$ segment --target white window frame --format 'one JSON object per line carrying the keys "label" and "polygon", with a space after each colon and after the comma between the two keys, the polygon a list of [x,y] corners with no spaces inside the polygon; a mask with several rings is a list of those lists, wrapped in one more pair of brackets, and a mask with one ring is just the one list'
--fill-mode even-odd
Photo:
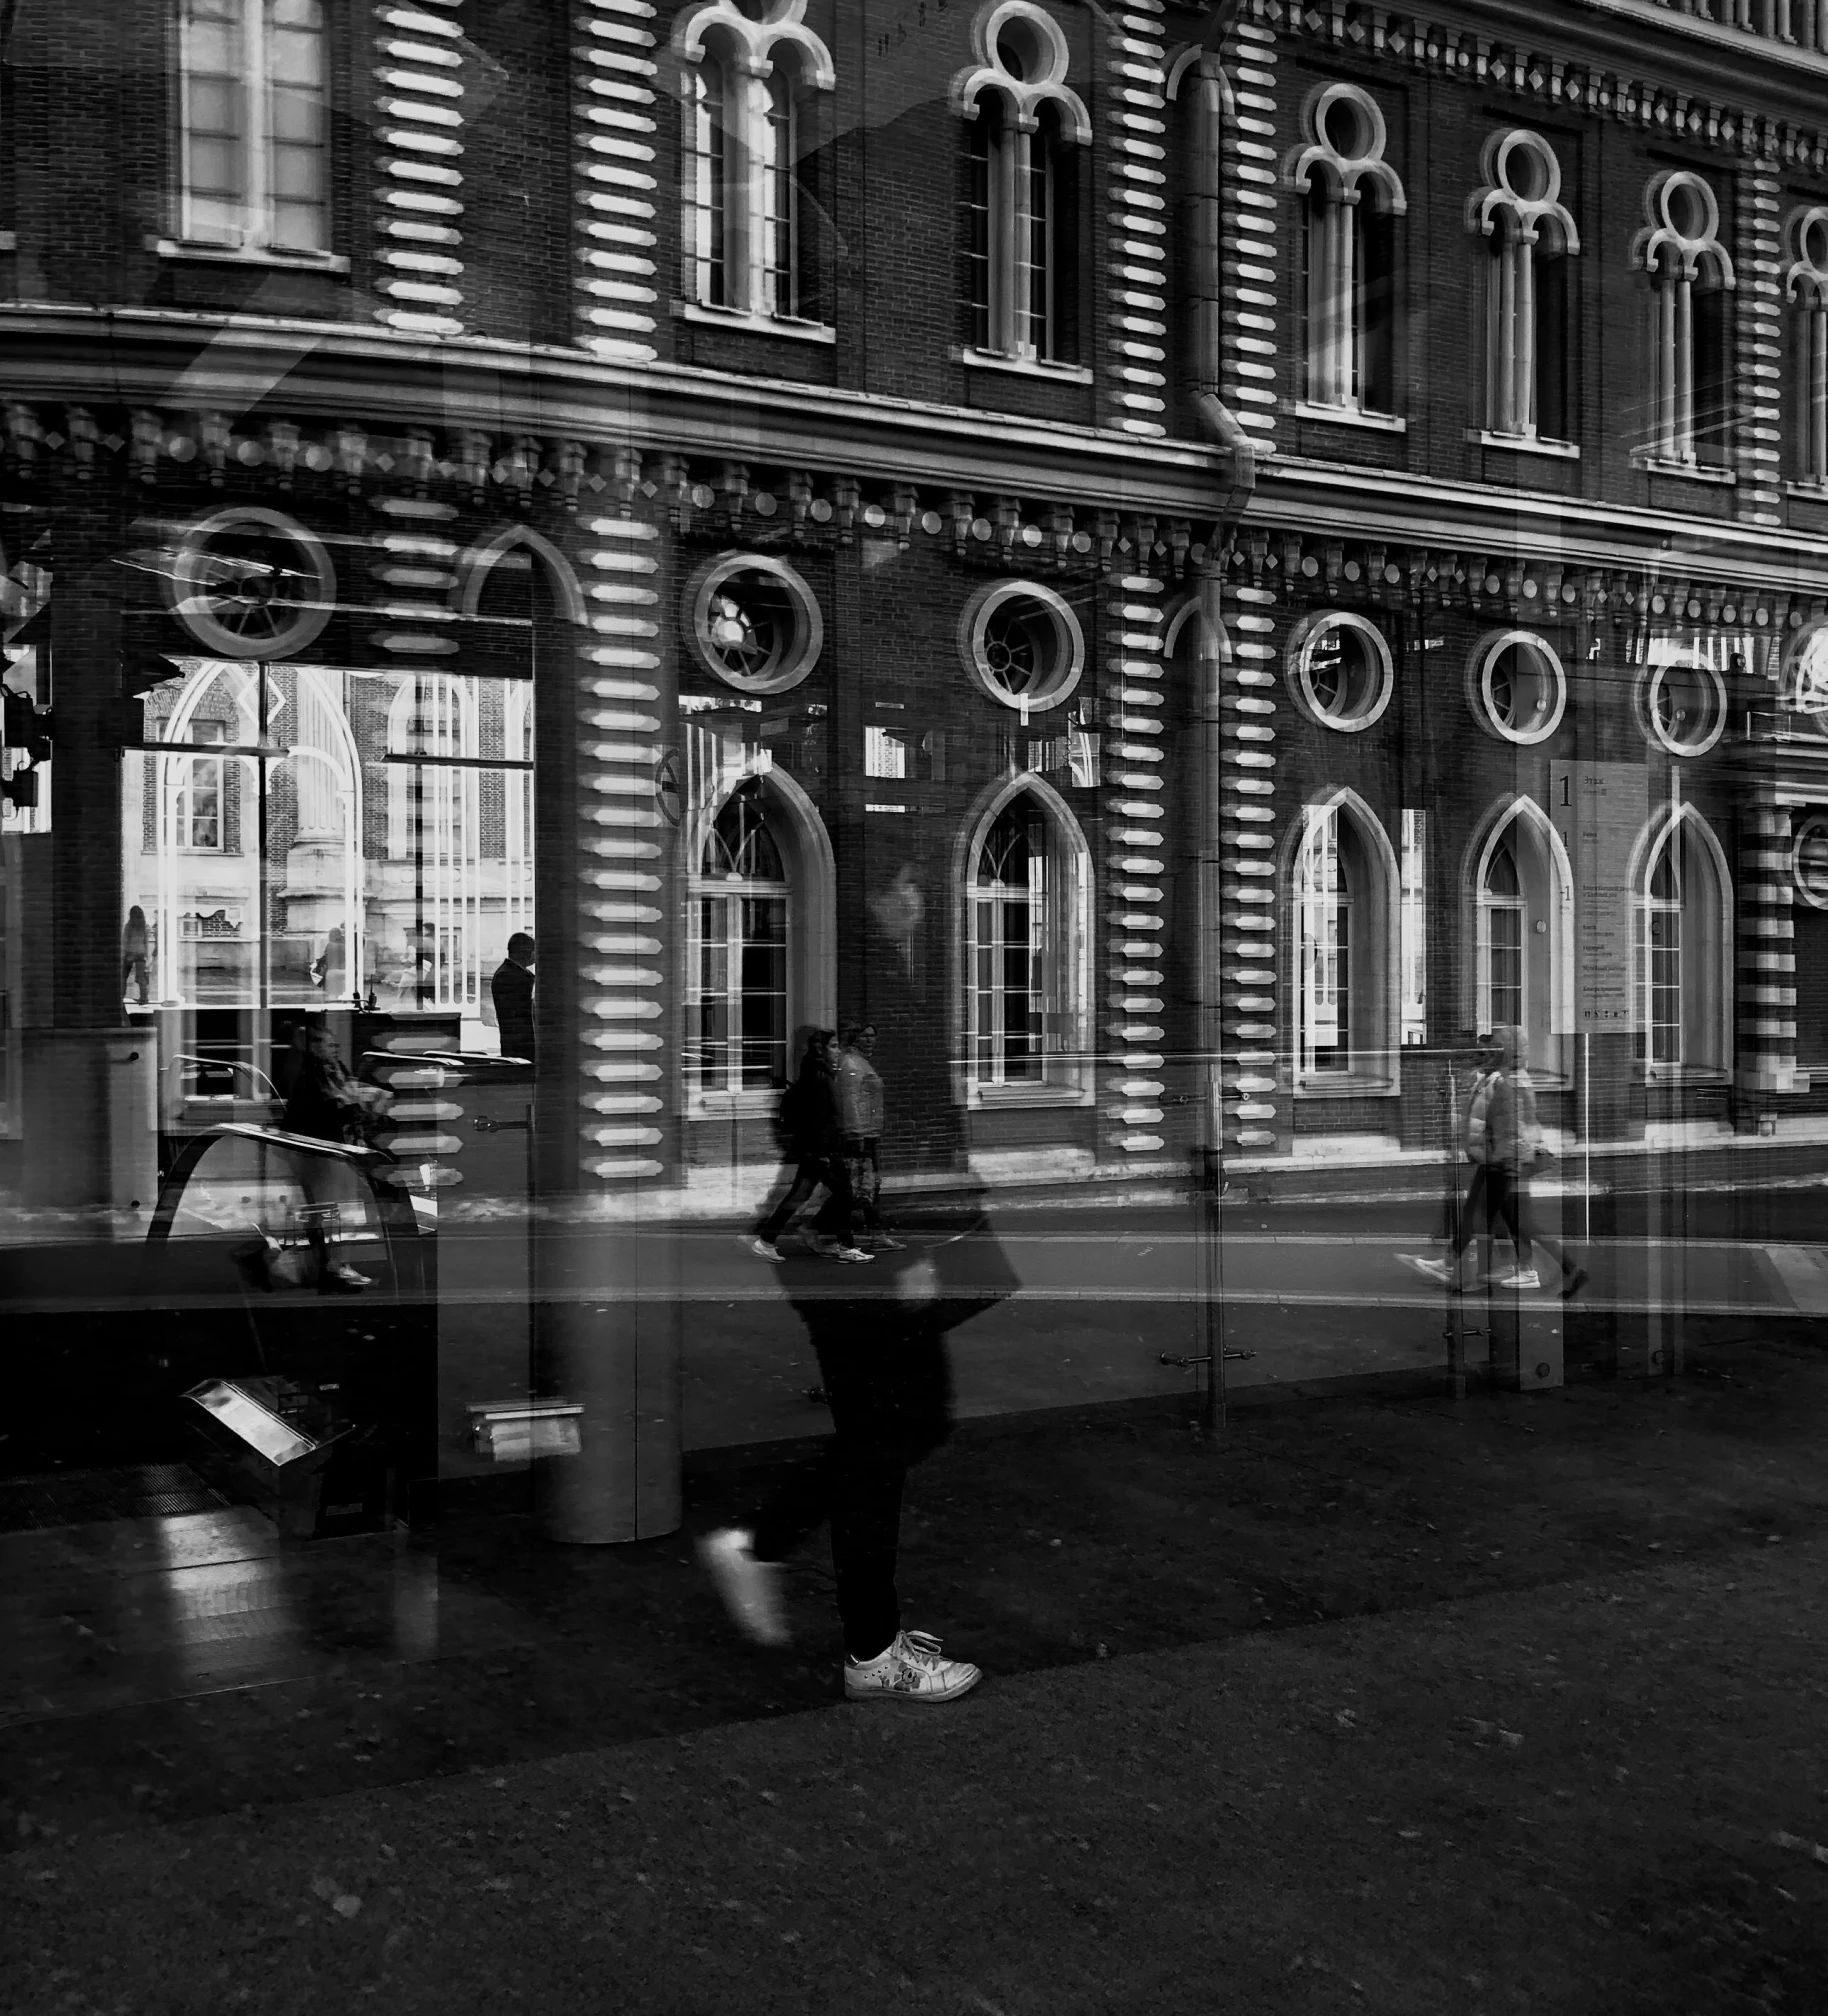
{"label": "white window frame", "polygon": [[[1061,356],[1060,292],[1068,261],[1058,234],[1060,157],[1068,147],[1090,146],[1093,131],[1084,103],[1067,82],[1070,62],[1064,34],[1048,13],[1028,0],[997,0],[979,10],[971,29],[976,63],[953,78],[952,102],[959,115],[975,124],[970,145],[985,156],[987,260],[986,326],[982,341],[966,347],[965,361],[1002,361],[1077,373],[1078,361]],[[1004,36],[1022,52],[1021,75],[1009,67]],[[994,124],[986,124],[985,99],[998,106]]]}
{"label": "white window frame", "polygon": [[[1385,157],[1388,130],[1377,102],[1359,86],[1334,81],[1313,92],[1302,112],[1308,142],[1288,162],[1289,187],[1304,197],[1306,304],[1305,407],[1320,413],[1388,419],[1395,406],[1395,275],[1391,274],[1392,401],[1390,407],[1376,407],[1364,397],[1370,332],[1370,293],[1366,239],[1366,191],[1394,220],[1406,214],[1406,197],[1400,177]],[[1364,144],[1355,154],[1343,155],[1327,136],[1327,116],[1340,104],[1348,105],[1360,121]]]}
{"label": "white window frame", "polygon": [[[1469,855],[1470,932],[1474,946],[1471,1011],[1474,1028],[1487,1035],[1503,1020],[1512,1020],[1524,1029],[1528,1046],[1526,1062],[1538,1084],[1567,1084],[1571,1065],[1566,1041],[1574,1028],[1574,961],[1572,871],[1561,836],[1534,798],[1519,796],[1506,799],[1480,828]],[[1501,1018],[1492,1001],[1492,917],[1513,910],[1521,917],[1522,1014]],[[1494,895],[1490,888],[1491,866],[1500,845],[1508,845],[1517,874],[1519,893],[1515,898]]]}
{"label": "white window frame", "polygon": [[1786,226],[1786,241],[1792,257],[1784,273],[1784,297],[1790,308],[1796,406],[1793,416],[1798,486],[1815,490],[1828,489],[1828,206],[1813,206],[1793,213]]}
{"label": "white window frame", "polygon": [[[1539,424],[1540,363],[1544,337],[1537,284],[1537,257],[1576,258],[1581,248],[1575,220],[1560,200],[1562,173],[1555,151],[1541,135],[1518,127],[1491,135],[1482,153],[1486,185],[1476,192],[1471,213],[1477,229],[1492,242],[1487,271],[1487,430],[1493,435],[1531,443],[1543,437]],[[1544,184],[1539,195],[1525,196],[1512,185],[1517,160],[1533,161]],[[1564,328],[1554,336],[1565,345],[1568,333]]]}
{"label": "white window frame", "polygon": [[[960,965],[955,995],[959,1005],[959,1074],[965,1102],[975,1108],[1090,1104],[1093,1094],[1089,1047],[1092,1022],[1092,864],[1084,833],[1059,793],[1032,771],[1008,779],[966,824],[958,884],[962,909],[959,931]],[[980,1045],[986,1039],[979,988],[979,956],[984,947],[981,906],[1008,900],[1007,885],[979,881],[979,865],[986,841],[1001,815],[1023,796],[1036,802],[1046,837],[1046,853],[1037,878],[1031,862],[1030,930],[1031,958],[1039,976],[1043,1021],[1042,1069],[1036,1078],[1014,1079],[981,1070]]]}
{"label": "white window frame", "polygon": [[[1733,1046],[1733,888],[1725,857],[1708,822],[1687,802],[1679,802],[1659,814],[1650,825],[1632,878],[1634,901],[1634,969],[1639,1069],[1649,1080],[1725,1081],[1730,1075]],[[1651,941],[1655,918],[1676,919],[1677,990],[1680,1006],[1674,1057],[1656,1055],[1655,980]],[[1678,897],[1671,899],[1652,896],[1657,868],[1672,846],[1691,850],[1687,862],[1679,851],[1673,859]],[[1715,943],[1708,944],[1705,927],[1716,922]],[[1696,875],[1706,877],[1706,887],[1697,888]]]}
{"label": "white window frame", "polygon": [[[219,854],[228,852],[227,837],[228,806],[226,760],[221,757],[193,756],[186,760],[182,778],[178,786],[174,820],[179,852],[189,854]],[[206,788],[214,792],[216,839],[212,842],[199,842],[195,836],[196,807],[195,798],[201,780],[207,779]],[[200,719],[191,723],[190,736],[195,742],[227,742],[231,739],[224,722]]]}
{"label": "white window frame", "polygon": [[798,171],[809,93],[835,89],[835,69],[824,43],[804,22],[806,0],[775,0],[764,19],[753,19],[730,0],[712,0],[679,16],[672,43],[680,66],[681,109],[682,289],[686,309],[703,317],[821,331],[827,325],[803,314],[799,297],[803,220]]}
{"label": "white window frame", "polygon": [[[1709,281],[1727,293],[1737,289],[1734,263],[1720,241],[1719,203],[1709,183],[1690,170],[1665,170],[1652,178],[1644,194],[1646,223],[1633,241],[1633,264],[1647,275],[1650,283],[1651,423],[1647,445],[1637,459],[1687,472],[1711,472],[1726,461],[1724,441],[1721,455],[1703,462],[1697,450],[1695,296],[1698,285]],[[1677,213],[1678,203],[1691,196],[1701,211],[1701,230],[1686,230]]]}
{"label": "white window frame", "polygon": [[312,202],[322,222],[317,245],[288,245],[278,233],[279,205],[273,155],[278,144],[270,14],[273,0],[229,0],[230,9],[238,13],[240,76],[234,80],[242,114],[240,224],[225,231],[201,223],[189,168],[194,86],[200,75],[192,58],[192,0],[181,0],[178,24],[178,122],[176,140],[177,245],[161,245],[162,251],[202,251],[215,256],[252,256],[345,267],[332,251],[330,107],[332,56],[330,20],[321,0],[316,0],[320,79],[315,91],[323,130],[316,151],[320,167],[319,188],[312,199],[287,198],[288,203]]}
{"label": "white window frame", "polygon": [[[1341,788],[1309,804],[1291,828],[1290,848],[1283,858],[1290,918],[1287,937],[1295,1091],[1299,1098],[1387,1096],[1400,1090],[1403,937],[1401,864],[1382,822],[1357,792]],[[1309,865],[1316,850],[1337,845],[1340,823],[1347,824],[1367,873],[1345,896],[1310,885]],[[1316,1051],[1339,1047],[1322,1039],[1328,1032],[1335,990],[1347,989],[1348,1043],[1345,1065],[1321,1067],[1314,1063]],[[1347,912],[1347,970],[1343,976],[1325,969],[1322,954],[1331,958],[1340,912]]]}
{"label": "white window frame", "polygon": [[[778,817],[781,809],[760,780],[756,789],[770,818],[767,827],[783,870],[779,880],[764,877],[709,875],[703,868],[703,854],[719,819],[739,790],[753,780],[744,778],[723,795],[701,828],[703,837],[688,885],[688,982],[685,1008],[687,1036],[684,1048],[688,1101],[704,1110],[762,1106],[774,1096],[774,1086],[750,1087],[741,1083],[741,947],[747,942],[739,926],[744,901],[779,902],[782,916],[783,1011],[783,1066],[788,1074],[796,1067],[793,1049],[796,1026],[794,845]],[[711,900],[727,902],[724,933],[725,975],[722,991],[729,1033],[723,1082],[712,1082],[703,1070],[696,1034],[706,999],[704,905]]]}

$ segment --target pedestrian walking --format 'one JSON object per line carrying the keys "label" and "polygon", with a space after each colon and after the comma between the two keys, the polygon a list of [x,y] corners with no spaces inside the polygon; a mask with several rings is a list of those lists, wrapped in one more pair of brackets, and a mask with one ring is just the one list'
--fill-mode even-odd
{"label": "pedestrian walking", "polygon": [[1450,1198],[1446,1232],[1447,1258],[1432,1258],[1406,1253],[1397,1255],[1402,1261],[1459,1294],[1472,1284],[1462,1277],[1465,1254],[1477,1232],[1481,1211],[1485,1214],[1484,1246],[1490,1271],[1491,1231],[1487,1113],[1498,1062],[1496,1045],[1488,1042],[1477,1052],[1472,1087],[1465,1107],[1459,1116],[1459,1141],[1464,1161],[1470,1165],[1466,1194],[1456,1215]]}
{"label": "pedestrian walking", "polygon": [[777,1242],[795,1213],[823,1186],[830,1194],[812,1224],[814,1250],[827,1257],[851,1263],[869,1262],[874,1256],[853,1242],[854,1200],[846,1167],[836,1079],[839,1060],[837,1031],[819,1028],[810,1032],[798,1075],[782,1096],[779,1118],[784,1158],[794,1171],[785,1192],[757,1226],[749,1242],[755,1253],[774,1263],[783,1260]]}
{"label": "pedestrian walking", "polygon": [[1533,1246],[1546,1250],[1561,1270],[1563,1297],[1572,1297],[1588,1281],[1586,1271],[1569,1259],[1559,1242],[1533,1227],[1528,1187],[1532,1169],[1549,1159],[1543,1149],[1534,1093],[1527,1067],[1524,1033],[1517,1025],[1503,1025],[1493,1035],[1499,1059],[1486,1108],[1488,1188],[1492,1223],[1507,1222],[1516,1249],[1514,1270],[1494,1283],[1501,1288],[1530,1289],[1542,1286],[1533,1258]]}
{"label": "pedestrian walking", "polygon": [[946,1300],[932,1256],[891,1260],[866,1299],[820,1292],[828,1277],[801,1260],[786,1262],[782,1278],[814,1345],[834,1430],[815,1460],[790,1476],[747,1527],[727,1527],[702,1537],[698,1552],[735,1624],[752,1641],[774,1647],[790,1643],[782,1586],[783,1564],[821,1524],[828,1521],[844,1650],[842,1677],[846,1699],[938,1704],[959,1698],[982,1678],[976,1665],[945,1657],[939,1638],[903,1628],[897,1584],[901,1503],[909,1469],[947,1439],[954,1419],[947,1333],[974,1306]]}
{"label": "pedestrian walking", "polygon": [[902,1250],[902,1242],[891,1237],[884,1228],[880,1210],[881,1166],[880,1154],[885,1105],[883,1083],[872,1062],[878,1035],[873,1024],[851,1025],[842,1032],[836,1080],[843,1137],[843,1155],[865,1238],[878,1250]]}

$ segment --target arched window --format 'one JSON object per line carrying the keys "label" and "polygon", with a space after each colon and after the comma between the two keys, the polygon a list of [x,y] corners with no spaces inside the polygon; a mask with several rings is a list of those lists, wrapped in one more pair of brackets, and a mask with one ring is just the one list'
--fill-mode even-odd
{"label": "arched window", "polygon": [[1490,243],[1487,278],[1487,429],[1519,439],[1566,439],[1571,431],[1569,401],[1569,260],[1581,250],[1573,217],[1560,201],[1561,171],[1554,152],[1540,135],[1516,129],[1491,136],[1484,150],[1486,185],[1474,194],[1471,218]]}
{"label": "arched window", "polygon": [[1790,306],[1790,389],[1792,408],[1793,467],[1797,481],[1814,486],[1828,486],[1828,207],[1816,206],[1792,216],[1787,234],[1791,259],[1785,274],[1785,293]]}
{"label": "arched window", "polygon": [[1507,1024],[1524,1029],[1528,1064],[1539,1079],[1561,1078],[1566,1072],[1563,1039],[1571,1026],[1572,925],[1571,880],[1563,846],[1543,811],[1527,797],[1500,815],[1480,850],[1476,866],[1476,1025],[1482,1035]]}
{"label": "arched window", "polygon": [[1636,884],[1636,959],[1639,1007],[1638,1056],[1653,1071],[1724,1072],[1730,1055],[1729,998],[1731,899],[1725,863],[1714,836],[1700,816],[1685,805],[1666,819],[1647,851]]}
{"label": "arched window", "polygon": [[1646,223],[1634,242],[1634,260],[1651,281],[1651,409],[1647,443],[1649,459],[1687,464],[1725,462],[1730,433],[1727,295],[1737,285],[1733,262],[1719,241],[1719,203],[1711,186],[1691,170],[1667,170],[1653,178],[1645,192]]}
{"label": "arched window", "polygon": [[1352,793],[1309,808],[1293,868],[1293,887],[1297,1082],[1319,1090],[1332,1084],[1386,1090],[1390,1078],[1398,969],[1395,951],[1400,923],[1398,872],[1389,838]]}
{"label": "arched window", "polygon": [[1001,0],[980,12],[972,31],[978,64],[955,79],[954,98],[967,126],[966,263],[971,347],[982,353],[1040,362],[1075,363],[1078,356],[1077,300],[1079,285],[1081,151],[1092,135],[1084,104],[1067,85],[1068,51],[1059,25],[1029,0]]}
{"label": "arched window", "polygon": [[322,0],[183,0],[179,33],[179,112],[181,127],[178,235],[188,243],[243,250],[321,253],[328,251],[328,62]]}
{"label": "arched window", "polygon": [[694,885],[696,969],[689,1010],[687,1070],[691,1089],[699,1093],[762,1092],[786,1082],[789,1058],[789,884],[787,867],[760,781],[752,778],[738,786],[723,803],[706,835]]}
{"label": "arched window", "polygon": [[998,805],[979,828],[970,849],[966,895],[966,1029],[969,1082],[976,1096],[991,1100],[1028,1091],[1078,1091],[1083,1081],[1089,1019],[1089,875],[1083,839],[1063,807],[1032,780]]}
{"label": "arched window", "polygon": [[1308,142],[1291,163],[1290,183],[1304,198],[1307,400],[1318,407],[1378,414],[1394,412],[1396,219],[1404,214],[1406,202],[1400,178],[1384,157],[1387,135],[1382,112],[1368,93],[1353,85],[1334,82],[1315,94],[1304,111]]}
{"label": "arched window", "polygon": [[[426,673],[405,678],[389,707],[387,752],[387,853],[392,859],[412,862],[411,876],[399,879],[399,912],[405,948],[397,979],[401,1000],[423,1010],[465,1010],[479,1006],[484,915],[476,702],[465,680],[455,675]],[[396,961],[402,957],[397,943],[390,949]]]}
{"label": "arched window", "polygon": [[750,13],[731,0],[714,0],[681,16],[675,34],[684,98],[682,124],[687,294],[697,306],[777,319],[812,321],[819,318],[818,193],[817,94],[833,89],[834,71],[824,43],[804,24],[805,0],[769,0]]}

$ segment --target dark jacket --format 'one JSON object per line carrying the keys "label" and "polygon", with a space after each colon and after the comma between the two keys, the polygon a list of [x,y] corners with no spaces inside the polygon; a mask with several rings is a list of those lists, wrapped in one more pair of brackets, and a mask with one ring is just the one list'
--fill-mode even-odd
{"label": "dark jacket", "polygon": [[509,959],[504,959],[491,978],[491,994],[498,1025],[501,1055],[534,1060],[536,1039],[534,1009],[535,977],[528,969]]}
{"label": "dark jacket", "polygon": [[351,1075],[340,1059],[307,1051],[300,1061],[284,1109],[283,1124],[286,1131],[331,1142],[342,1142],[359,1127],[360,1106]]}
{"label": "dark jacket", "polygon": [[790,1154],[802,1161],[831,1159],[842,1155],[843,1138],[837,1087],[832,1073],[822,1062],[805,1063],[795,1083],[783,1098],[782,1123]]}
{"label": "dark jacket", "polygon": [[1486,1160],[1515,1172],[1527,1171],[1536,1156],[1541,1136],[1532,1084],[1526,1071],[1502,1071],[1493,1077],[1486,1112]]}

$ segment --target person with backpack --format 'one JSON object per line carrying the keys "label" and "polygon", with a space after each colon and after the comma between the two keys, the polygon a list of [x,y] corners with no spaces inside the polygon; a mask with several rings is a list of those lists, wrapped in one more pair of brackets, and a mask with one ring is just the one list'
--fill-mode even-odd
{"label": "person with backpack", "polygon": [[847,1172],[861,1216],[864,1236],[877,1251],[902,1250],[902,1243],[888,1234],[880,1213],[881,1149],[885,1105],[882,1080],[873,1063],[877,1033],[873,1024],[847,1026],[842,1034],[837,1075],[837,1087]]}
{"label": "person with backpack", "polygon": [[830,1194],[812,1224],[814,1251],[850,1264],[870,1261],[875,1257],[852,1242],[854,1198],[845,1163],[843,1137],[837,1092],[838,1038],[833,1029],[811,1031],[799,1072],[783,1094],[776,1122],[784,1157],[795,1171],[787,1189],[747,1242],[760,1257],[778,1264],[783,1257],[776,1242],[797,1210],[823,1185]]}

